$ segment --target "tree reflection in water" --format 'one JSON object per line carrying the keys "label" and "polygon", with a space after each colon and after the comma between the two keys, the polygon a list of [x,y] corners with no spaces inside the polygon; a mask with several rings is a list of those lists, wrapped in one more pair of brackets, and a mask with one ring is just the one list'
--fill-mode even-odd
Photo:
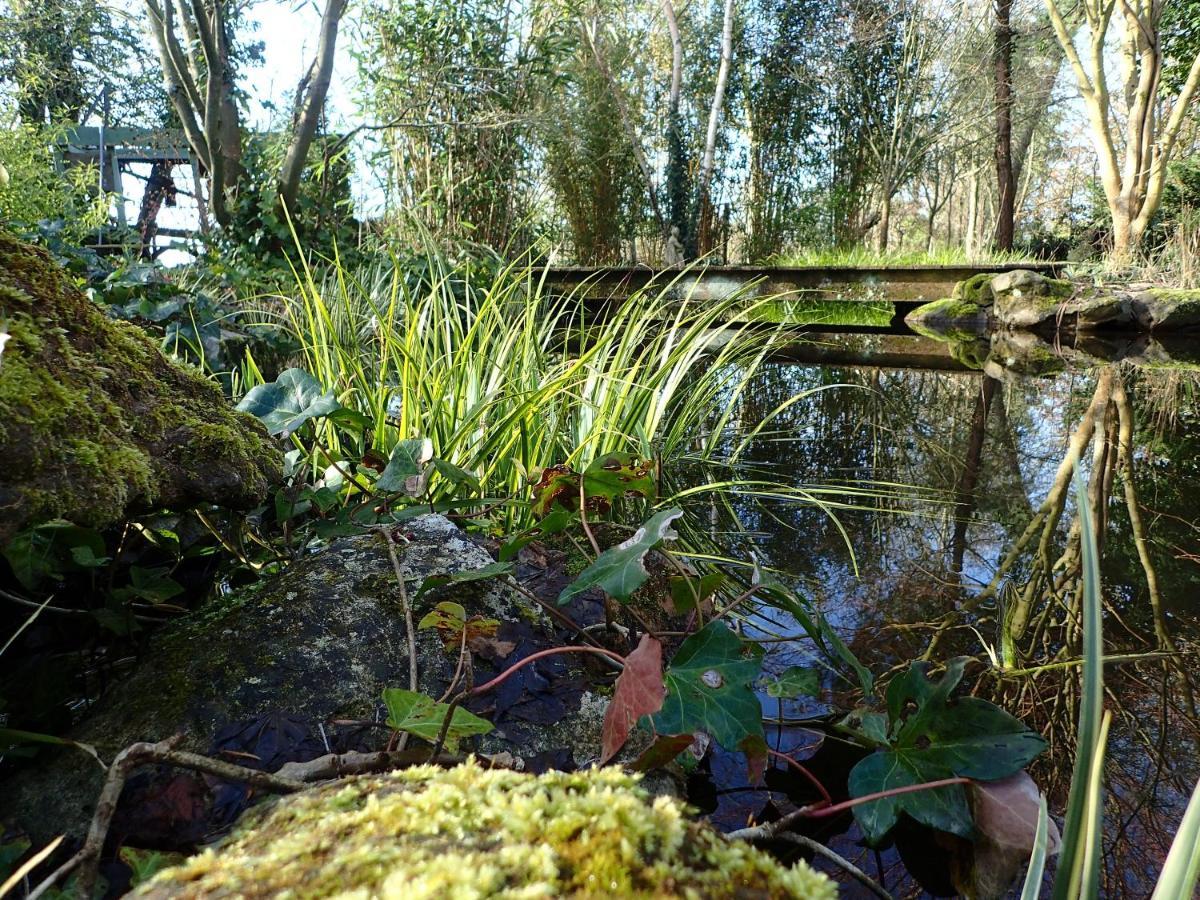
{"label": "tree reflection in water", "polygon": [[[1105,897],[1147,897],[1200,770],[1200,722],[1195,699],[1200,639],[1200,372],[1109,366],[1038,377],[861,366],[837,367],[782,362],[763,370],[742,411],[743,421],[754,421],[800,390],[843,383],[852,387],[815,392],[790,409],[779,430],[758,440],[745,464],[803,483],[877,485],[880,494],[834,521],[817,509],[789,506],[740,512],[764,561],[793,573],[864,660],[878,672],[921,656],[937,662],[962,653],[976,658],[974,689],[1042,731],[1051,746],[1031,772],[1049,797],[1052,812],[1063,809],[1073,764],[1081,645],[1079,534],[1070,486],[1075,459],[1089,473],[1090,503],[1100,532],[1104,587],[1107,704],[1114,718],[1107,759],[1108,798],[1105,823]],[[920,893],[893,850],[877,856],[857,844],[854,830],[831,843],[902,896]],[[797,650],[782,641],[772,646],[773,666],[797,663]],[[785,626],[762,620],[766,631]]]}

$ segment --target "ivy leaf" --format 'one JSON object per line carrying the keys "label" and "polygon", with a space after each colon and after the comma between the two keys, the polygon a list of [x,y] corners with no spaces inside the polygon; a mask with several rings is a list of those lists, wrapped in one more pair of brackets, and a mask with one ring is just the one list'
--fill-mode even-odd
{"label": "ivy leaf", "polygon": [[475,615],[467,617],[465,609],[457,602],[440,602],[418,622],[418,629],[432,628],[437,631],[447,651],[458,651],[462,647],[465,634],[467,648],[486,656],[505,656],[515,648],[515,644],[496,640],[496,636],[501,623],[496,619]]}
{"label": "ivy leaf", "polygon": [[638,495],[650,500],[654,499],[657,489],[657,467],[654,461],[645,459],[631,453],[615,452],[602,455],[591,462],[583,472],[585,494],[589,497],[599,497],[609,501],[628,494]]}
{"label": "ivy leaf", "polygon": [[[413,734],[431,743],[436,741],[449,708],[448,704],[438,703],[423,694],[398,688],[391,688],[383,690],[383,700],[388,712],[387,726]],[[447,744],[455,748],[460,740],[469,736],[485,734],[492,730],[492,724],[460,707],[455,709],[447,735]]]}
{"label": "ivy leaf", "polygon": [[819,697],[821,692],[819,672],[812,668],[797,666],[791,666],[777,677],[768,681],[766,687],[767,694],[773,698],[788,699],[794,699],[801,696]]}
{"label": "ivy leaf", "polygon": [[165,602],[183,593],[184,587],[169,575],[169,571],[166,567],[147,568],[132,566],[130,570],[131,585],[127,588],[114,592],[124,597],[141,599],[154,604]]}
{"label": "ivy leaf", "polygon": [[672,609],[667,611],[677,615],[685,614],[708,601],[724,584],[727,579],[723,573],[710,573],[697,578],[680,575],[668,578]]}
{"label": "ivy leaf", "polygon": [[883,745],[888,744],[888,716],[883,713],[873,711],[865,707],[860,707],[849,714],[839,723],[849,731],[857,735],[868,744]]}
{"label": "ivy leaf", "polygon": [[[989,841],[1000,847],[1014,849],[1023,860],[1033,851],[1039,816],[1039,789],[1026,771],[1022,770],[1006,778],[989,782],[973,782],[967,786],[978,832]],[[1048,856],[1057,853],[1061,843],[1061,836],[1053,820],[1048,820],[1047,845]]]}
{"label": "ivy leaf", "polygon": [[540,517],[548,515],[555,508],[578,511],[581,483],[590,511],[607,513],[614,499],[627,495],[636,495],[653,500],[657,490],[657,466],[655,462],[630,453],[614,452],[595,458],[581,474],[564,465],[551,466],[544,469],[538,482],[533,488],[533,512]]}
{"label": "ivy leaf", "polygon": [[714,620],[684,641],[675,655],[666,674],[667,696],[662,708],[653,719],[656,730],[663,734],[678,734],[704,731],[727,750],[741,749],[744,743],[763,740],[761,704],[751,685],[761,672],[763,650],[761,646],[743,641],[719,620]]}
{"label": "ivy leaf", "polygon": [[[861,760],[850,773],[849,786],[852,797],[959,776],[987,782],[1013,776],[1045,748],[1044,740],[998,706],[978,698],[962,697],[951,700],[950,694],[962,679],[965,658],[951,660],[939,682],[931,682],[925,675],[927,664],[915,661],[907,672],[894,678],[887,691],[890,745]],[[973,832],[973,822],[961,784],[888,797],[853,807],[855,816],[869,841],[876,844],[895,824],[901,812],[933,828],[970,838]]]}
{"label": "ivy leaf", "polygon": [[435,575],[425,578],[414,596],[414,601],[418,599],[430,591],[451,584],[460,584],[497,578],[513,572],[515,566],[510,562],[494,562],[480,568],[452,573]]}
{"label": "ivy leaf", "polygon": [[695,739],[693,734],[683,734],[679,735],[659,735],[651,746],[646,749],[630,766],[633,771],[646,772],[664,765],[670,762],[691,746]]}
{"label": "ivy leaf", "polygon": [[445,479],[456,486],[465,486],[471,490],[477,492],[481,490],[480,482],[474,475],[459,467],[440,459],[433,459],[432,464],[435,471]]}
{"label": "ivy leaf", "polygon": [[626,658],[624,668],[617,679],[613,697],[606,710],[603,722],[600,764],[604,764],[616,754],[625,743],[631,731],[641,717],[654,714],[662,707],[666,694],[663,675],[662,646],[658,640],[644,633],[638,645]]}
{"label": "ivy leaf", "polygon": [[509,542],[501,546],[498,554],[500,561],[505,562],[510,560],[517,556],[521,549],[534,541],[544,537],[562,532],[574,522],[576,518],[575,514],[563,508],[555,508],[534,526],[519,535]]}
{"label": "ivy leaf", "polygon": [[756,594],[770,605],[790,614],[807,634],[827,655],[840,661],[854,673],[864,696],[871,697],[874,683],[872,674],[860,661],[823,617],[810,611],[792,591],[776,581],[763,579],[756,587]]}
{"label": "ivy leaf", "polygon": [[650,577],[643,562],[646,554],[661,545],[663,541],[676,538],[676,534],[669,525],[684,514],[679,508],[670,508],[656,514],[639,528],[629,539],[601,553],[593,563],[579,575],[577,579],[560,593],[558,603],[563,606],[574,597],[594,587],[599,587],[615,599],[625,601]]}
{"label": "ivy leaf", "polygon": [[252,414],[261,420],[270,434],[286,437],[297,430],[311,419],[332,414],[342,408],[332,392],[323,392],[319,383],[311,375],[299,368],[290,368],[281,373],[275,382],[259,385],[251,389],[237,405],[238,410]]}
{"label": "ivy leaf", "polygon": [[393,449],[390,459],[376,483],[376,487],[381,491],[413,493],[408,489],[417,486],[409,479],[419,480],[432,456],[432,444],[428,438],[413,438],[399,441]]}

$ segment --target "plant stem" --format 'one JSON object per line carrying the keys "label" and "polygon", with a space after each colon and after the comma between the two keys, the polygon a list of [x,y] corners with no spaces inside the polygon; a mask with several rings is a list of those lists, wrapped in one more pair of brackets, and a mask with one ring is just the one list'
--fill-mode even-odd
{"label": "plant stem", "polygon": [[456,709],[466,700],[484,693],[499,685],[524,666],[539,659],[563,653],[577,652],[603,655],[624,665],[624,658],[612,651],[602,648],[577,645],[549,648],[535,653],[523,658],[495,677],[481,685],[461,692],[455,696],[448,706],[442,725],[430,756],[430,760],[435,759],[442,751]]}

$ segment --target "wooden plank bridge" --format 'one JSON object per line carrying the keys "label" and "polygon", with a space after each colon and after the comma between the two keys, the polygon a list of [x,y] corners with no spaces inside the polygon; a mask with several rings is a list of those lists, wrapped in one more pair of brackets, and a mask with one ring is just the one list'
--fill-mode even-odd
{"label": "wooden plank bridge", "polygon": [[[1027,269],[1049,277],[1060,277],[1067,263],[1032,261],[974,265],[858,267],[854,266],[808,267],[702,266],[671,269],[655,269],[643,266],[623,267],[590,267],[574,266],[550,267],[545,281],[551,293],[573,293],[595,301],[620,300],[651,285],[665,288],[669,298],[701,300],[719,300],[741,291],[748,299],[775,296],[785,299],[831,299],[868,302],[891,301],[896,309],[890,328],[900,327],[905,315],[923,303],[949,296],[957,283],[977,274]],[[834,326],[835,330],[864,330],[860,327],[843,329]]]}

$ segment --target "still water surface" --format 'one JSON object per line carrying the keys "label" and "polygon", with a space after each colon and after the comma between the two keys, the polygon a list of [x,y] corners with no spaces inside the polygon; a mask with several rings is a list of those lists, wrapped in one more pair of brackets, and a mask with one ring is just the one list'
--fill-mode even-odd
{"label": "still water surface", "polygon": [[[1114,718],[1107,763],[1108,795],[1105,819],[1105,897],[1147,897],[1200,770],[1200,723],[1194,695],[1200,672],[1200,372],[1183,368],[1089,367],[1037,377],[965,369],[924,338],[836,338],[765,368],[750,392],[745,420],[755,422],[798,391],[814,391],[787,411],[777,429],[754,445],[751,464],[796,484],[844,485],[877,493],[832,516],[814,507],[791,505],[742,512],[762,561],[789,572],[878,676],[923,654],[946,611],[972,603],[1048,496],[1071,438],[1101,382],[1121,399],[1129,424],[1134,501],[1145,537],[1144,558],[1137,550],[1120,454],[1120,415],[1115,403],[1104,406],[1095,439],[1082,452],[1083,469],[1105,488],[1094,506],[1103,523],[1102,550],[1107,654],[1129,657],[1106,667],[1107,704]],[[1056,570],[1057,594],[1031,593],[1025,630],[1012,638],[1012,611],[1035,572],[1033,553],[1022,553],[1001,579],[1000,603],[991,600],[955,619],[931,655],[935,663],[963,653],[979,658],[974,689],[1043,732],[1050,748],[1030,769],[1061,822],[1074,756],[1079,639],[1070,562]],[[954,890],[949,851],[922,835],[900,835],[896,846],[877,852],[863,847],[850,817],[812,831],[899,896],[945,895]],[[853,764],[832,740],[795,724],[832,708],[817,701],[784,702],[771,745],[812,761],[829,778]],[[698,787],[696,796],[725,828],[764,814],[763,794],[752,790],[732,759],[715,763],[715,792]],[[988,649],[1002,655],[1007,644],[1012,668],[1022,671],[1057,659],[1067,666],[1000,679],[989,673]],[[1066,510],[1049,543],[1053,562],[1068,547],[1075,506],[1068,497]],[[807,661],[782,641],[768,653],[768,669]],[[788,624],[764,615],[748,627],[764,636],[788,634]],[[805,789],[775,773],[769,783],[803,803]],[[846,882],[846,895],[858,896],[864,889]]]}

